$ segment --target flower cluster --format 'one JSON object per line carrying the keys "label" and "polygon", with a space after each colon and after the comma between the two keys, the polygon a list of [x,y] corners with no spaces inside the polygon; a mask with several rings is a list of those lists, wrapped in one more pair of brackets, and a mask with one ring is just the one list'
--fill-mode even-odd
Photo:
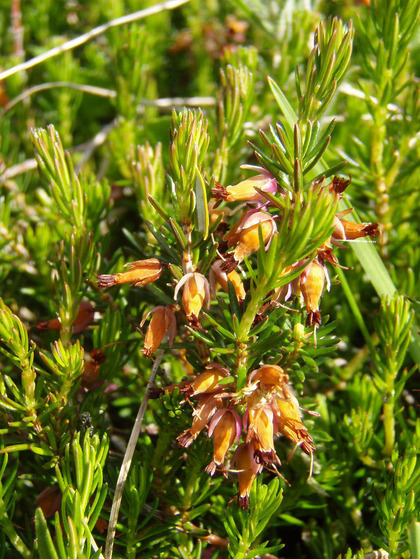
{"label": "flower cluster", "polygon": [[206,472],[212,476],[218,469],[225,474],[227,473],[228,454],[233,445],[238,445],[242,436],[243,441],[236,449],[231,460],[232,470],[238,474],[239,488],[238,503],[241,508],[248,508],[249,496],[254,477],[265,467],[275,471],[281,463],[274,446],[274,438],[282,434],[312,457],[315,448],[312,438],[302,422],[299,403],[290,386],[288,376],[281,367],[274,365],[262,365],[248,376],[247,387],[232,394],[233,382],[226,368],[217,363],[211,363],[189,384],[182,386],[181,391],[189,401],[195,400],[192,425],[178,437],[179,446],[186,448],[191,445],[201,432],[207,428],[207,436],[213,440],[213,458],[206,468]]}
{"label": "flower cluster", "polygon": [[[275,439],[283,435],[311,458],[311,475],[314,449],[314,442],[303,422],[299,402],[291,387],[288,374],[280,366],[261,362],[240,387],[237,383],[236,372],[215,361],[209,362],[208,354],[204,351],[202,357],[205,364],[199,374],[176,386],[193,408],[191,425],[177,438],[179,446],[187,449],[203,431],[213,441],[213,455],[205,471],[212,477],[216,471],[237,473],[239,485],[238,505],[242,508],[248,508],[250,491],[254,479],[265,467],[278,474],[281,463],[275,448]],[[145,336],[143,356],[152,358],[159,346],[166,340],[172,348],[177,331],[177,321],[184,321],[191,330],[202,331],[202,312],[209,308],[218,288],[228,293],[230,283],[240,306],[246,306],[247,291],[238,269],[244,259],[263,248],[267,250],[278,230],[278,221],[283,218],[272,213],[272,197],[275,192],[285,200],[287,194],[277,186],[275,178],[264,169],[252,167],[259,175],[225,188],[217,183],[211,192],[216,201],[210,208],[210,218],[218,217],[220,223],[215,235],[218,239],[215,252],[217,256],[207,265],[208,277],[200,272],[200,262],[194,264],[190,250],[184,249],[182,256],[183,268],[173,292],[173,304],[155,307],[144,316],[141,327],[152,314]],[[377,223],[354,224],[342,218],[352,209],[335,215],[331,236],[311,256],[279,270],[278,277],[291,275],[294,279],[271,293],[270,300],[266,298],[255,318],[261,317],[294,295],[299,298],[307,313],[307,325],[314,327],[314,334],[321,323],[320,302],[325,287],[329,282],[326,264],[339,265],[332,248],[364,236],[373,237],[379,233]],[[99,287],[106,287],[126,283],[142,286],[159,279],[166,265],[156,258],[129,263],[128,270],[117,274],[99,276]],[[326,186],[321,180],[313,184],[314,190],[323,188],[335,203],[350,182],[336,178]],[[240,203],[236,210],[243,211],[231,229],[221,219],[219,205],[223,203]],[[184,227],[185,237],[190,244],[188,227]],[[235,213],[223,208],[223,215]],[[173,391],[174,385],[163,390]]]}
{"label": "flower cluster", "polygon": [[[320,301],[326,287],[330,290],[330,282],[326,262],[334,266],[338,266],[338,260],[333,251],[333,247],[347,248],[342,243],[346,241],[353,241],[368,236],[373,239],[380,234],[378,223],[355,223],[342,218],[354,210],[350,208],[335,215],[332,236],[318,248],[314,257],[297,262],[282,273],[290,273],[294,268],[305,267],[298,278],[276,290],[270,302],[264,305],[261,310],[261,314],[282,301],[287,301],[293,294],[300,298],[302,305],[306,307],[307,317],[306,324],[315,328],[321,325]],[[350,183],[350,180],[334,178],[330,184],[324,187],[322,185],[322,180],[318,183],[314,184],[314,188],[327,188],[333,197],[341,195]]]}

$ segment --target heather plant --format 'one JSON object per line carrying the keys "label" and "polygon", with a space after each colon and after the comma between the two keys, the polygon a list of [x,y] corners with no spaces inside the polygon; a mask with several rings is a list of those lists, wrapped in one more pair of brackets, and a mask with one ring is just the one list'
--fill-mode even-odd
{"label": "heather plant", "polygon": [[110,557],[251,558],[420,558],[418,375],[420,347],[415,311],[419,304],[416,279],[420,271],[418,243],[418,36],[419,0],[326,3],[284,2],[194,2],[175,0],[139,8],[134,2],[13,4],[1,8],[0,248],[0,550],[3,557]]}

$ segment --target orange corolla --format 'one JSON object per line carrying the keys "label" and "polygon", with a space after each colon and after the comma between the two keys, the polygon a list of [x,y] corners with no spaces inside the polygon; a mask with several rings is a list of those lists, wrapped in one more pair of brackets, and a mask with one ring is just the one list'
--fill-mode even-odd
{"label": "orange corolla", "polygon": [[206,366],[204,371],[197,376],[192,382],[181,388],[181,393],[187,396],[192,397],[203,394],[207,394],[215,392],[219,390],[219,383],[221,379],[229,376],[229,370],[218,363],[211,363]]}
{"label": "orange corolla", "polygon": [[238,446],[233,456],[232,463],[236,468],[239,484],[238,505],[241,509],[245,509],[249,508],[249,500],[252,484],[255,478],[262,470],[262,465],[257,463],[254,456],[254,450],[251,444],[247,443],[243,443]]}
{"label": "orange corolla", "polygon": [[271,405],[276,421],[275,425],[276,429],[275,433],[284,435],[298,446],[300,446],[305,453],[311,456],[315,448],[312,438],[303,423],[301,417],[301,413],[298,401],[291,391],[289,387],[285,387],[283,396],[277,396],[272,400]]}
{"label": "orange corolla", "polygon": [[275,420],[273,412],[270,405],[266,404],[255,409],[248,407],[247,413],[244,416],[244,427],[247,431],[246,442],[251,443],[254,449],[254,455],[258,463],[262,464],[266,466],[271,465],[280,465],[280,461],[276,453],[274,446],[274,440]]}
{"label": "orange corolla", "polygon": [[246,297],[244,286],[239,274],[234,270],[227,274],[223,269],[223,260],[216,260],[211,267],[209,277],[212,295],[215,296],[216,286],[218,283],[227,294],[228,290],[228,282],[232,283],[237,298],[239,302],[242,302]]}
{"label": "orange corolla", "polygon": [[81,386],[89,390],[93,390],[97,388],[103,384],[103,381],[98,381],[101,366],[106,359],[106,355],[104,353],[102,349],[94,348],[91,352],[89,360],[85,360],[83,370],[81,377]]}
{"label": "orange corolla", "polygon": [[179,446],[186,448],[190,446],[205,427],[206,427],[216,411],[222,406],[222,399],[216,395],[205,395],[199,398],[193,414],[193,419],[191,427],[182,433],[177,439]]}
{"label": "orange corolla", "polygon": [[178,283],[175,289],[174,298],[176,299],[180,289],[183,287],[182,302],[182,306],[186,314],[188,321],[192,324],[198,325],[198,317],[203,306],[209,309],[210,301],[210,290],[208,281],[202,274],[194,272],[186,274]]}
{"label": "orange corolla", "polygon": [[234,442],[238,443],[241,435],[242,428],[241,421],[237,412],[229,408],[225,408],[217,411],[214,415],[209,425],[208,438],[213,437],[213,459],[205,470],[210,476],[214,475],[216,468],[222,466],[224,462],[227,453]]}
{"label": "orange corolla", "polygon": [[167,335],[168,337],[170,347],[172,347],[176,331],[176,318],[171,306],[157,306],[146,313],[141,323],[141,327],[152,312],[153,314],[146,332],[144,347],[142,351],[144,357],[151,357]]}
{"label": "orange corolla", "polygon": [[265,192],[275,193],[277,190],[277,184],[273,175],[263,168],[249,165],[243,165],[241,168],[259,171],[259,174],[243,181],[235,185],[231,185],[226,188],[216,182],[216,187],[211,190],[212,197],[229,202],[241,201],[250,202],[258,202],[264,200],[264,196],[255,189],[257,188]]}
{"label": "orange corolla", "polygon": [[306,310],[308,314],[307,319],[307,325],[309,326],[313,324],[318,327],[321,323],[321,315],[319,309],[319,303],[324,290],[326,279],[328,279],[328,274],[325,265],[314,258],[299,277],[299,288],[305,304]]}
{"label": "orange corolla", "polygon": [[164,264],[155,258],[132,262],[125,265],[129,270],[111,275],[105,274],[98,276],[98,284],[100,288],[105,288],[117,285],[130,283],[141,287],[157,280],[161,275],[163,270]]}
{"label": "orange corolla", "polygon": [[334,240],[344,241],[347,240],[353,240],[369,236],[370,238],[374,238],[380,234],[378,223],[358,223],[346,220],[340,218],[340,214],[337,214],[336,217],[340,223],[334,222],[335,228],[332,236]]}
{"label": "orange corolla", "polygon": [[[94,318],[95,309],[90,302],[86,301],[82,301],[79,306],[78,313],[73,323],[73,334],[77,334],[85,330]],[[61,330],[61,323],[59,318],[55,318],[48,321],[43,321],[39,322],[36,326],[37,329],[42,331],[47,330]]]}
{"label": "orange corolla", "polygon": [[261,237],[266,249],[268,248],[273,237],[277,230],[275,222],[272,216],[266,212],[251,210],[245,214],[233,228],[224,236],[223,240],[227,242],[229,248],[235,247],[232,253],[228,255],[222,267],[222,269],[228,273],[239,263],[246,257],[256,251],[260,248],[260,236],[259,232],[261,229]]}
{"label": "orange corolla", "polygon": [[288,382],[289,377],[280,366],[265,364],[251,373],[248,378],[248,385],[254,385],[258,383],[260,388],[263,392],[267,392],[277,388],[282,389],[283,384]]}

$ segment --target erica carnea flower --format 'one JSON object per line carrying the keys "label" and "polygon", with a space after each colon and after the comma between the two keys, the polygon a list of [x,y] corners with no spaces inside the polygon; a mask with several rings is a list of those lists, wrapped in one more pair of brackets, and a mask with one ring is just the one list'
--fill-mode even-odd
{"label": "erica carnea flower", "polygon": [[176,331],[176,320],[174,312],[170,306],[157,306],[146,313],[141,323],[141,327],[152,312],[153,314],[146,333],[144,346],[142,352],[144,357],[151,357],[163,341],[166,335],[168,336],[169,344],[172,347]]}
{"label": "erica carnea flower", "polygon": [[321,323],[321,315],[319,309],[319,303],[324,290],[326,279],[328,279],[328,273],[324,264],[315,259],[314,258],[299,277],[299,288],[304,301],[307,313],[307,325],[314,325],[319,326]]}
{"label": "erica carnea flower", "polygon": [[248,429],[246,442],[250,442],[253,446],[257,462],[266,465],[281,465],[276,454],[273,440],[274,436],[281,434],[288,438],[308,454],[312,455],[315,448],[311,437],[302,422],[299,404],[289,385],[289,377],[280,366],[273,365],[263,365],[249,375],[246,391],[247,397],[247,416],[244,421]]}
{"label": "erica carnea flower", "polygon": [[183,287],[182,306],[186,314],[189,324],[198,325],[198,317],[203,306],[208,309],[210,302],[210,290],[208,281],[202,274],[194,272],[186,274],[178,283],[175,290],[174,297],[176,299],[180,289]]}
{"label": "erica carnea flower", "polygon": [[238,499],[238,506],[243,509],[247,509],[249,506],[249,497],[252,485],[255,478],[263,469],[262,465],[257,463],[254,456],[254,450],[251,444],[247,443],[242,443],[237,448],[233,456],[232,463],[236,470],[238,475],[239,488]]}
{"label": "erica carnea flower", "polygon": [[234,409],[225,408],[217,411],[214,415],[209,426],[208,437],[213,437],[213,459],[205,470],[210,475],[214,475],[217,467],[222,467],[227,453],[234,442],[238,443],[240,438],[242,429],[240,417]]}
{"label": "erica carnea flower", "polygon": [[251,443],[254,450],[254,455],[258,463],[265,465],[272,465],[276,464],[280,465],[280,461],[276,453],[274,446],[274,440],[275,420],[273,412],[270,405],[266,404],[255,408],[248,406],[247,412],[244,416],[244,428],[247,432],[246,442]]}
{"label": "erica carnea flower", "polygon": [[283,388],[283,396],[276,395],[271,402],[271,408],[274,413],[276,421],[276,434],[282,434],[291,440],[296,446],[300,446],[305,453],[311,456],[315,448],[312,438],[303,423],[301,417],[301,413],[298,401],[292,392],[289,386],[285,385]]}
{"label": "erica carnea flower", "polygon": [[193,419],[191,427],[182,433],[177,439],[179,445],[184,448],[189,447],[208,424],[214,414],[222,405],[222,399],[217,395],[210,394],[202,396],[198,399],[197,404],[193,413]]}
{"label": "erica carnea flower", "polygon": [[282,387],[284,383],[288,382],[289,377],[280,366],[274,365],[261,365],[259,369],[253,371],[248,378],[248,386],[260,388],[264,395],[271,394],[273,390],[277,390]]}
{"label": "erica carnea flower", "polygon": [[223,260],[216,260],[211,267],[209,277],[212,294],[215,297],[216,290],[216,286],[218,283],[227,294],[228,290],[228,282],[230,281],[233,285],[238,301],[241,302],[244,300],[246,295],[243,283],[238,273],[234,270],[227,274],[223,269]]}
{"label": "erica carnea flower", "polygon": [[275,178],[266,170],[260,167],[244,165],[240,168],[255,170],[260,172],[259,174],[243,181],[235,185],[231,185],[225,188],[221,185],[216,183],[216,187],[211,190],[212,197],[229,202],[241,201],[252,202],[258,202],[265,199],[255,188],[257,188],[265,192],[275,193],[277,189],[277,184]]}
{"label": "erica carnea flower", "polygon": [[229,376],[229,372],[227,368],[217,363],[211,363],[206,366],[204,371],[201,373],[190,383],[181,388],[181,393],[187,396],[194,396],[216,392],[219,387],[219,383],[221,379]]}
{"label": "erica carnea flower", "polygon": [[343,241],[348,240],[353,240],[367,236],[374,238],[379,235],[379,227],[378,223],[357,223],[342,219],[346,215],[352,211],[352,208],[336,214],[336,220],[334,224],[335,229],[332,235],[333,240]]}
{"label": "erica carnea flower", "polygon": [[141,287],[157,280],[161,275],[163,270],[164,264],[155,258],[143,260],[128,263],[124,266],[129,270],[111,275],[105,274],[98,276],[98,284],[100,288],[105,288],[117,285],[130,283]]}
{"label": "erica carnea flower", "polygon": [[273,218],[269,213],[252,210],[245,214],[233,228],[224,236],[223,240],[227,242],[229,248],[235,247],[232,253],[228,255],[222,267],[222,269],[228,273],[234,269],[236,265],[242,261],[247,256],[258,250],[260,246],[259,228],[261,229],[262,239],[265,246],[268,247],[273,236],[277,229]]}

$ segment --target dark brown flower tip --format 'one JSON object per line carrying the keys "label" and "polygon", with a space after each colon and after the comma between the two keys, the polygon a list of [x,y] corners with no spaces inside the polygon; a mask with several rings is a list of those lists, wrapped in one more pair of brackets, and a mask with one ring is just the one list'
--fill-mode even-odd
{"label": "dark brown flower tip", "polygon": [[268,451],[255,450],[254,454],[255,462],[260,465],[267,467],[275,465],[281,465],[281,462],[277,455],[273,450]]}
{"label": "dark brown flower tip", "polygon": [[143,358],[153,358],[154,353],[155,352],[147,348],[143,348],[142,350],[142,354]]}
{"label": "dark brown flower tip", "polygon": [[48,321],[41,321],[36,324],[36,329],[39,331],[46,331],[50,328],[49,327]]}
{"label": "dark brown flower tip", "polygon": [[339,194],[343,193],[347,188],[351,182],[351,176],[349,173],[349,179],[346,180],[346,179],[338,177],[334,177],[332,182],[330,185],[330,192],[333,192]]}
{"label": "dark brown flower tip", "polygon": [[314,311],[312,311],[308,312],[308,314],[306,322],[306,326],[310,326],[314,325],[319,326],[321,325],[321,315],[318,309]]}
{"label": "dark brown flower tip", "polygon": [[[221,240],[219,241],[218,242],[218,248],[219,252],[223,254],[224,253],[228,250],[228,243],[225,241]],[[227,229],[228,231],[227,225],[226,223],[222,223],[220,227],[220,231],[218,228],[218,232],[222,233],[226,233]]]}
{"label": "dark brown flower tip", "polygon": [[332,248],[330,247],[323,247],[319,249],[318,250],[318,259],[323,263],[326,261],[335,266],[339,265],[338,264],[338,260],[334,253]]}
{"label": "dark brown flower tip", "polygon": [[151,386],[149,389],[149,398],[152,399],[158,399],[165,391],[161,388],[157,386]]}
{"label": "dark brown flower tip", "polygon": [[226,273],[228,274],[232,272],[236,267],[238,263],[233,255],[234,254],[231,254],[226,256],[221,266],[221,270]]}
{"label": "dark brown flower tip", "polygon": [[225,200],[228,198],[229,194],[225,187],[224,187],[220,184],[216,182],[215,183],[215,187],[211,189],[211,197],[212,197],[218,200]]}
{"label": "dark brown flower tip", "polygon": [[379,224],[375,222],[376,223],[372,223],[366,224],[367,225],[363,228],[363,232],[365,236],[369,236],[370,238],[374,238],[380,234]]}
{"label": "dark brown flower tip", "polygon": [[193,443],[194,439],[193,435],[191,433],[190,428],[183,433],[179,436],[177,437],[178,445],[182,448],[186,448],[188,447]]}
{"label": "dark brown flower tip", "polygon": [[191,314],[193,315],[187,316],[187,321],[189,326],[195,330],[204,330],[197,316],[194,315],[196,314]]}
{"label": "dark brown flower tip", "polygon": [[114,275],[104,274],[98,276],[98,286],[101,288],[107,288],[116,285],[116,276]]}
{"label": "dark brown flower tip", "polygon": [[107,357],[106,356],[102,349],[94,348],[91,352],[91,360],[95,361],[95,363],[100,365],[101,364],[105,361]]}
{"label": "dark brown flower tip", "polygon": [[308,455],[311,456],[316,449],[316,448],[310,435],[307,432],[307,440],[306,440],[300,445],[302,450]]}
{"label": "dark brown flower tip", "polygon": [[215,474],[216,470],[216,463],[213,461],[206,466],[205,471],[208,475],[212,477]]}
{"label": "dark brown flower tip", "polygon": [[249,507],[249,496],[242,496],[238,495],[238,500],[237,504],[238,508],[242,509],[243,510],[247,510]]}

